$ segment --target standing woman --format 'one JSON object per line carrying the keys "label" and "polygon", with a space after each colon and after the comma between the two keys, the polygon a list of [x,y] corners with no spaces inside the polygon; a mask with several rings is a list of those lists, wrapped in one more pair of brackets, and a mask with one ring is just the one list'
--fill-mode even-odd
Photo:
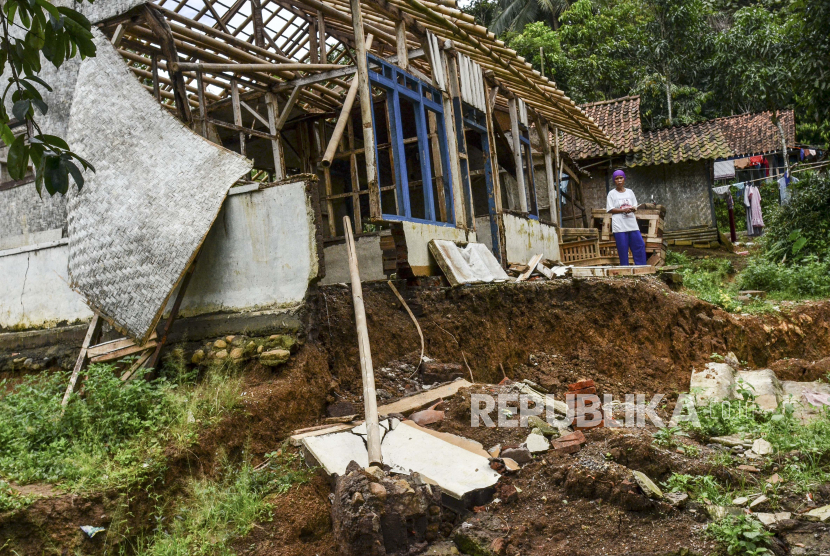
{"label": "standing woman", "polygon": [[636,197],[632,190],[625,188],[625,174],[623,170],[616,170],[613,174],[615,189],[608,192],[606,211],[612,214],[612,229],[620,260],[620,265],[625,266],[629,265],[629,247],[632,253],[635,265],[645,265],[647,261],[644,241],[639,230],[635,213],[637,206]]}

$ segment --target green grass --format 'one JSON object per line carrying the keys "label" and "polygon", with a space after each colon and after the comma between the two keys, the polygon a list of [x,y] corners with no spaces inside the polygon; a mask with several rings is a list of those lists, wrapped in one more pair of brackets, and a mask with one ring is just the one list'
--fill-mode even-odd
{"label": "green grass", "polygon": [[91,365],[86,371],[82,395],[74,394],[62,416],[61,401],[69,379],[67,373],[43,373],[27,377],[0,399],[0,477],[22,484],[39,482],[53,484],[71,490],[112,487],[133,484],[160,473],[164,467],[163,450],[169,445],[187,446],[196,439],[200,427],[206,426],[232,409],[238,402],[241,383],[233,369],[226,366],[213,366],[198,383],[175,362],[166,366],[161,378],[150,381],[140,378],[125,382],[121,381],[114,365]]}
{"label": "green grass", "polygon": [[709,525],[706,530],[707,535],[717,541],[729,556],[758,556],[772,553],[769,549],[769,539],[774,534],[765,530],[762,524],[752,516],[728,516]]}
{"label": "green grass", "polygon": [[668,478],[662,485],[667,492],[687,492],[693,499],[705,502],[709,502],[719,505],[725,505],[731,503],[731,498],[730,493],[711,476],[707,475],[701,476],[694,476],[686,474],[679,474],[675,473]]}
{"label": "green grass", "polygon": [[268,497],[285,493],[292,487],[309,481],[314,472],[304,467],[296,454],[291,453],[285,448],[267,455],[267,464],[256,469],[252,468],[248,460],[237,469],[226,462],[222,479],[216,482],[203,479],[190,481],[187,487],[187,495],[174,507],[158,507],[156,514],[156,526],[153,535],[141,537],[133,548],[135,552],[147,556],[229,556],[234,554],[229,545],[234,539],[245,535],[254,527],[255,522],[271,520],[271,508]]}
{"label": "green grass", "polygon": [[33,497],[25,496],[18,493],[14,490],[11,487],[7,482],[0,480],[0,513],[13,510],[28,506],[34,499]]}

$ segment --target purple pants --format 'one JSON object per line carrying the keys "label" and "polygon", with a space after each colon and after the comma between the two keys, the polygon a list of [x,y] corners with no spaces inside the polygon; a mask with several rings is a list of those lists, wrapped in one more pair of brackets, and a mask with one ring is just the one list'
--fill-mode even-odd
{"label": "purple pants", "polygon": [[629,265],[629,259],[628,254],[630,249],[633,255],[635,265],[645,265],[647,260],[644,241],[639,230],[624,232],[614,232],[614,237],[619,255],[620,265],[625,266]]}

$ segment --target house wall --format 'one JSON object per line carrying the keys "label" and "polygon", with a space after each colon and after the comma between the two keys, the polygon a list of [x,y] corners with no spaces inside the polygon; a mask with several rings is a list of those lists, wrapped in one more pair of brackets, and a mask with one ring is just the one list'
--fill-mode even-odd
{"label": "house wall", "polygon": [[470,231],[448,226],[440,226],[416,222],[403,221],[402,225],[408,254],[408,263],[415,275],[424,276],[437,275],[441,272],[428,248],[429,241],[433,239],[442,239],[460,242],[473,242],[477,240],[475,231]]}
{"label": "house wall", "polygon": [[[42,199],[37,193],[34,182],[0,192],[0,249],[9,249],[56,240],[65,236],[66,222],[66,198],[62,195],[51,196],[44,191]],[[10,179],[2,167],[0,182]],[[1,161],[0,166],[4,166]]]}
{"label": "house wall", "polygon": [[[220,212],[203,245],[179,313],[183,317],[216,312],[232,312],[271,309],[293,306],[303,302],[310,282],[317,278],[319,267],[315,215],[306,180],[282,184],[264,189],[232,188]],[[168,304],[168,311],[176,295],[175,291]]]}
{"label": "house wall", "polygon": [[501,215],[504,229],[506,255],[508,264],[516,263],[525,264],[535,255],[542,253],[546,259],[558,260],[560,256],[557,231],[555,227],[532,219],[527,219],[506,213]]}
{"label": "house wall", "polygon": [[[634,191],[639,203],[653,202],[666,206],[665,230],[680,230],[700,226],[715,226],[710,197],[710,187],[709,170],[706,161],[626,168],[626,186]],[[583,182],[586,205],[589,209],[606,208],[605,170],[594,170],[592,178]]]}
{"label": "house wall", "polygon": [[68,323],[87,320],[93,315],[84,302],[82,296],[70,289],[67,276],[68,240],[62,239],[33,246],[0,251],[0,272],[3,287],[0,287],[0,329],[18,329],[51,327],[63,322]]}
{"label": "house wall", "polygon": [[[357,237],[355,243],[361,281],[384,280],[386,276],[383,271],[383,255],[380,243],[380,234]],[[351,283],[349,263],[345,242],[335,243],[324,247],[325,276],[320,283],[324,285],[343,283]]]}

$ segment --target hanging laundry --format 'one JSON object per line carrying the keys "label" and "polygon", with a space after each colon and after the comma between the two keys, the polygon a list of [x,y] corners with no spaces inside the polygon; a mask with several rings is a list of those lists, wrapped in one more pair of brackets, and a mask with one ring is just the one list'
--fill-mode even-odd
{"label": "hanging laundry", "polygon": [[714,179],[716,180],[720,179],[735,178],[735,165],[734,161],[730,160],[725,160],[721,161],[714,161]]}
{"label": "hanging laundry", "polygon": [[719,196],[723,196],[728,192],[731,185],[723,185],[725,186],[721,186],[713,188],[712,189],[713,193]]}
{"label": "hanging laundry", "polygon": [[778,180],[780,199],[780,204],[786,204],[790,201],[791,193],[788,187],[790,183],[796,183],[799,181],[796,177],[783,176]]}
{"label": "hanging laundry", "polygon": [[740,169],[744,169],[748,168],[751,164],[749,158],[743,158],[739,159],[733,160],[735,168]]}
{"label": "hanging laundry", "polygon": [[750,200],[749,198],[750,192],[752,185],[748,183],[747,183],[745,188],[744,189],[743,193],[744,193],[743,197],[745,207],[749,207],[750,205]]}
{"label": "hanging laundry", "polygon": [[749,158],[751,166],[752,165],[757,165],[761,164],[765,157],[761,156],[753,156]]}
{"label": "hanging laundry", "polygon": [[757,187],[753,185],[748,187],[749,191],[750,208],[749,212],[751,216],[750,220],[756,235],[761,235],[763,232],[764,224],[761,207],[761,200],[760,193]]}

